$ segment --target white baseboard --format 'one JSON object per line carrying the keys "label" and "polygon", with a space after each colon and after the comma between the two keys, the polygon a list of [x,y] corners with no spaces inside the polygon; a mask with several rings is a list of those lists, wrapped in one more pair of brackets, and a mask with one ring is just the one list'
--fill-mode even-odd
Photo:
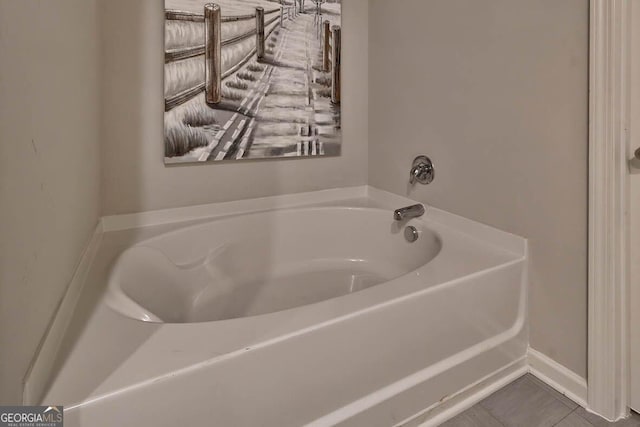
{"label": "white baseboard", "polygon": [[583,407],[586,407],[587,397],[587,384],[586,380],[547,356],[533,349],[529,348],[526,358],[506,367],[453,396],[452,398],[438,406],[414,417],[400,424],[403,427],[433,427],[441,424],[470,408],[492,394],[525,374],[530,373],[548,385]]}
{"label": "white baseboard", "polygon": [[528,372],[527,358],[524,357],[506,366],[486,377],[474,384],[462,390],[436,406],[428,409],[398,424],[396,427],[435,427],[445,422],[470,408],[492,394],[524,375]]}
{"label": "white baseboard", "polygon": [[529,347],[528,358],[529,372],[556,390],[583,407],[587,407],[587,383],[585,379],[576,374],[572,371],[543,354]]}
{"label": "white baseboard", "polygon": [[102,221],[99,221],[93,234],[90,239],[73,276],[61,300],[33,359],[24,379],[23,404],[28,405],[38,405],[44,393],[55,362],[55,358],[67,328],[72,318],[77,303],[81,294],[88,272],[101,242],[103,233]]}

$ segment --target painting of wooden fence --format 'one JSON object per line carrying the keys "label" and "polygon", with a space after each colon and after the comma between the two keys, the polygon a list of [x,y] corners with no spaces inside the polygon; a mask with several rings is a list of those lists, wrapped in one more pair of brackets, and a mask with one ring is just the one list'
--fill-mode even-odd
{"label": "painting of wooden fence", "polygon": [[341,155],[341,0],[177,0],[165,0],[165,78],[164,87],[165,109],[165,160],[166,164],[230,161],[288,157],[301,158]]}

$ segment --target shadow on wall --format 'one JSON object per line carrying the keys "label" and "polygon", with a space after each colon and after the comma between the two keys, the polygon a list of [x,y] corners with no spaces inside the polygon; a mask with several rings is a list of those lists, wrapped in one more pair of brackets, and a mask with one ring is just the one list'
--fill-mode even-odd
{"label": "shadow on wall", "polygon": [[21,402],[25,375],[54,313],[72,277],[80,256],[95,228],[100,212],[99,116],[100,112],[98,54],[99,49],[97,0],[66,0],[45,2],[25,1],[0,1],[0,179],[0,405],[15,405]]}

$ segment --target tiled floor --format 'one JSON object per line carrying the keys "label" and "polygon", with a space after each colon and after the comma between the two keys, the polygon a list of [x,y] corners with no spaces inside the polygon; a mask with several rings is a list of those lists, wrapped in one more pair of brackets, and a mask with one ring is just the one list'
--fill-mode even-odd
{"label": "tiled floor", "polygon": [[554,390],[531,375],[526,375],[490,396],[470,409],[442,425],[442,427],[535,427],[544,426],[573,427],[603,427],[607,426],[624,427],[640,427],[640,415],[634,414],[629,419],[615,423],[610,423],[598,417],[588,413],[572,401]]}

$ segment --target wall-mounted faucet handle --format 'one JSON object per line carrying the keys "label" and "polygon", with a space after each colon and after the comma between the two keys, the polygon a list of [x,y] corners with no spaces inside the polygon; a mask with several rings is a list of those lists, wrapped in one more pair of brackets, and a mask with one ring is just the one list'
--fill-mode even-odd
{"label": "wall-mounted faucet handle", "polygon": [[434,181],[435,176],[435,172],[433,163],[429,157],[425,156],[418,156],[414,161],[410,173],[410,182],[412,185],[418,182],[422,184],[427,185]]}

